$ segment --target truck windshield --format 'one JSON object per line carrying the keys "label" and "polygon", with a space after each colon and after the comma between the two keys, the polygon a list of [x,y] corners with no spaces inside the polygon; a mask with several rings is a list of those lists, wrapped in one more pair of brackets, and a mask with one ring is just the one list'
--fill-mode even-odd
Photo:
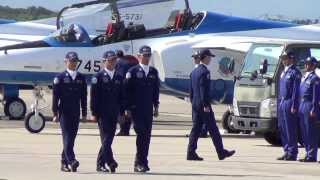
{"label": "truck windshield", "polygon": [[284,47],[282,45],[272,44],[254,44],[251,48],[246,56],[244,63],[244,66],[241,73],[241,76],[250,76],[252,72],[257,71],[259,72],[260,66],[266,59],[268,63],[268,68],[266,73],[265,75],[272,77],[274,74],[277,66],[279,62],[279,56],[280,56],[282,52]]}

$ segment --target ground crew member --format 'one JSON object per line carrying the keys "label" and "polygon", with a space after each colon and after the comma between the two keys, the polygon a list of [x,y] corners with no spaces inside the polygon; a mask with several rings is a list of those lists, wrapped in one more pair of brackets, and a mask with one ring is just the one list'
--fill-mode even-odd
{"label": "ground crew member", "polygon": [[203,161],[203,158],[199,157],[196,152],[198,139],[200,134],[203,123],[206,124],[211,137],[217,152],[219,160],[222,160],[233,155],[236,151],[229,151],[224,149],[221,136],[215,120],[214,114],[211,107],[210,100],[210,72],[207,67],[211,61],[211,57],[216,57],[207,49],[201,51],[199,55],[201,60],[200,66],[196,67],[191,74],[190,92],[190,96],[192,104],[192,116],[193,126],[190,134],[187,155],[187,160]]}
{"label": "ground crew member", "polygon": [[[59,121],[61,127],[63,139],[63,147],[61,165],[61,171],[68,172],[76,172],[79,165],[79,162],[76,160],[74,150],[74,144],[78,129],[80,118],[80,104],[82,111],[82,117],[85,121],[87,114],[87,84],[84,76],[76,70],[79,59],[77,53],[73,52],[68,52],[65,58],[65,62],[67,67],[66,71],[61,73],[54,78],[53,91],[53,97],[52,110],[54,115],[53,120],[55,122]],[[70,165],[71,169],[67,166]]]}
{"label": "ground crew member", "polygon": [[295,62],[295,57],[293,51],[286,52],[280,57],[285,68],[281,75],[280,79],[279,92],[279,106],[278,104],[279,119],[278,120],[281,137],[282,144],[284,151],[284,155],[278,158],[278,160],[295,161],[297,157],[298,151],[297,138],[298,140],[298,119],[299,97],[299,89],[301,78],[301,74],[294,64]]}
{"label": "ground crew member", "polygon": [[147,159],[148,155],[152,129],[153,115],[156,117],[158,116],[159,99],[159,89],[160,83],[159,79],[158,72],[154,67],[149,66],[149,62],[151,57],[151,48],[147,46],[142,46],[139,50],[138,58],[140,63],[137,65],[129,69],[128,73],[126,75],[126,86],[128,101],[128,108],[132,114],[135,132],[136,132],[137,136],[136,142],[137,150],[134,167],[134,172],[146,172],[150,170]]}
{"label": "ground crew member", "polygon": [[[197,68],[199,66],[200,62],[200,51],[195,51],[192,56],[194,64],[195,64],[195,67],[193,68]],[[203,123],[203,124],[200,135],[201,138],[207,138],[208,136],[208,130],[205,123]],[[191,78],[191,73],[190,76]]]}
{"label": "ground crew member", "polygon": [[119,74],[115,69],[117,57],[114,51],[106,51],[103,56],[103,61],[105,68],[100,72],[93,76],[92,80],[91,95],[91,101],[90,105],[92,113],[92,121],[98,121],[98,124],[100,132],[101,141],[102,145],[99,152],[97,160],[97,166],[96,170],[99,172],[108,172],[108,170],[105,166],[106,162],[109,167],[111,172],[114,173],[118,165],[114,158],[111,146],[115,135],[117,121],[120,113],[122,118],[124,111],[124,94],[123,81],[124,77]]}
{"label": "ground crew member", "polygon": [[305,61],[306,72],[304,76],[301,81],[300,90],[300,100],[301,100],[299,108],[299,116],[300,126],[301,132],[305,147],[306,155],[304,159],[300,159],[301,162],[317,162],[317,157],[318,145],[320,136],[319,132],[320,132],[319,108],[320,96],[320,80],[315,73],[315,70],[318,62],[316,58],[312,57],[308,57]]}
{"label": "ground crew member", "polygon": [[[124,77],[130,68],[138,64],[138,60],[137,62],[131,62],[128,56],[124,56],[124,54],[122,50],[118,50],[116,53],[118,60],[116,66],[116,71],[121,75]],[[122,117],[123,121],[119,121],[120,129],[119,134],[118,132],[117,136],[129,136],[130,134],[130,130],[132,119],[132,117],[126,116],[123,119]],[[133,59],[133,56],[132,57]]]}

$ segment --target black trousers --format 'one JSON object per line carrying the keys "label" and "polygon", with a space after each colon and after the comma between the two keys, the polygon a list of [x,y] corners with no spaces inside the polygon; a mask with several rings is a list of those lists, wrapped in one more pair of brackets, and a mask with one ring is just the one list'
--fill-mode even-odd
{"label": "black trousers", "polygon": [[141,112],[137,111],[132,111],[133,122],[134,124],[134,129],[137,135],[136,140],[136,147],[137,149],[135,161],[135,165],[139,164],[140,165],[148,165],[148,160],[149,148],[151,139],[151,135],[152,127],[153,117],[152,113]]}
{"label": "black trousers", "polygon": [[109,165],[115,162],[115,160],[113,155],[112,146],[111,148],[114,138],[116,129],[117,119],[117,115],[113,116],[100,118],[98,120],[98,125],[99,127],[101,144],[102,144],[99,151],[97,159],[97,165],[105,165],[106,162]]}
{"label": "black trousers", "polygon": [[61,157],[62,163],[66,164],[70,164],[74,161],[76,160],[74,150],[74,145],[78,130],[79,126],[79,122],[80,120],[79,116],[67,115],[61,114],[59,118],[60,120],[60,125],[62,132],[63,146],[63,150],[61,154]]}
{"label": "black trousers", "polygon": [[223,145],[222,139],[218,128],[216,124],[216,121],[212,110],[210,107],[210,112],[204,112],[202,107],[200,110],[196,109],[197,108],[192,108],[192,113],[193,113],[192,117],[193,125],[189,138],[188,152],[195,152],[197,148],[197,143],[204,124],[205,124],[208,130],[215,148],[218,155],[219,156],[223,156],[225,152]]}

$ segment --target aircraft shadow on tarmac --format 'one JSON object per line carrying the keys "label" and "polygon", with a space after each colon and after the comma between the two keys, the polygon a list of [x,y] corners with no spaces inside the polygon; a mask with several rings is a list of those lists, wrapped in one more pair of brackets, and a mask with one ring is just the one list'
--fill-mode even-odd
{"label": "aircraft shadow on tarmac", "polygon": [[[281,178],[281,176],[272,176],[258,175],[246,174],[248,175],[241,174],[237,175],[237,174],[232,175],[224,174],[209,174],[191,173],[163,173],[159,172],[149,173],[139,173],[123,172],[119,172],[111,175],[134,175],[138,176],[142,175],[155,176],[177,176],[192,177],[196,176],[201,177],[226,177],[243,178],[248,177],[267,178]],[[92,174],[100,174],[102,173],[90,172],[82,172],[84,173],[79,172],[78,174],[87,174],[85,175]]]}

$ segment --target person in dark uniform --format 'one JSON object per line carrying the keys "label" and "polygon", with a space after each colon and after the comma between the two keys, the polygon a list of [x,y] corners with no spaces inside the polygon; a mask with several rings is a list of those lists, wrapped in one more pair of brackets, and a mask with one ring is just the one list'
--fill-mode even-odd
{"label": "person in dark uniform", "polygon": [[117,57],[114,51],[106,51],[103,56],[103,62],[105,67],[103,70],[92,77],[91,97],[91,101],[90,105],[92,113],[92,121],[98,121],[98,124],[100,132],[101,141],[102,145],[99,152],[97,160],[97,166],[96,170],[99,172],[108,172],[108,170],[105,166],[105,163],[107,163],[109,167],[111,172],[114,173],[118,165],[114,158],[111,146],[115,135],[117,121],[119,114],[123,116],[124,112],[125,100],[124,102],[123,81],[124,77],[117,72],[115,68]]}
{"label": "person in dark uniform", "polygon": [[[53,89],[53,97],[52,110],[54,115],[53,120],[55,122],[60,122],[62,132],[63,140],[63,147],[61,165],[61,171],[68,172],[76,172],[79,165],[79,162],[76,160],[74,150],[73,151],[75,139],[78,131],[80,116],[80,106],[81,104],[83,122],[86,120],[87,112],[87,84],[85,78],[85,76],[78,72],[76,70],[79,59],[77,53],[73,52],[68,52],[65,58],[65,62],[67,67],[66,71],[61,73],[54,78]],[[69,167],[70,164],[71,170]]]}
{"label": "person in dark uniform", "polygon": [[296,161],[298,152],[298,143],[297,145],[298,137],[298,119],[299,97],[299,89],[301,78],[301,74],[294,64],[295,62],[295,56],[293,51],[286,52],[280,57],[285,68],[281,75],[280,80],[278,102],[279,102],[278,109],[279,116],[278,121],[282,144],[284,152],[284,155],[276,159],[279,160],[292,161]]}
{"label": "person in dark uniform", "polygon": [[[198,67],[200,63],[200,51],[195,51],[192,56],[193,60],[193,61],[195,65],[194,69]],[[208,136],[208,130],[205,123],[203,123],[203,124],[200,135],[201,138],[207,138]],[[191,72],[190,74],[190,80],[191,78]]]}
{"label": "person in dark uniform", "polygon": [[317,66],[317,59],[313,57],[308,57],[305,61],[305,66],[306,72],[304,76],[301,81],[300,90],[300,98],[299,115],[300,127],[303,140],[305,146],[306,154],[305,158],[298,160],[301,162],[317,162],[317,154],[319,142],[320,134],[319,135],[320,129],[320,119],[319,121],[320,115],[320,109],[319,105],[320,99],[320,80],[315,73],[315,70]]}
{"label": "person in dark uniform", "polygon": [[203,161],[203,158],[199,157],[196,152],[198,139],[200,135],[203,123],[206,124],[211,137],[217,152],[219,160],[222,160],[233,155],[235,152],[234,150],[230,151],[224,149],[222,139],[218,127],[217,127],[213,111],[212,110],[210,102],[211,100],[210,95],[210,72],[207,67],[211,61],[211,57],[216,57],[207,49],[203,49],[199,54],[201,62],[199,66],[193,70],[191,74],[190,93],[190,97],[192,104],[192,116],[193,126],[190,135],[189,139],[189,143],[187,153],[187,160]]}
{"label": "person in dark uniform", "polygon": [[[116,53],[118,60],[116,66],[116,71],[125,78],[126,74],[130,68],[138,64],[138,62],[131,62],[129,58],[125,56],[122,50],[118,50]],[[118,136],[129,136],[130,134],[130,129],[132,121],[132,117],[128,116],[128,113],[126,113],[125,118],[119,118],[123,121],[119,121],[120,129],[120,130],[117,135]]]}
{"label": "person in dark uniform", "polygon": [[126,75],[126,87],[128,102],[127,106],[130,111],[133,118],[134,128],[137,135],[136,143],[137,151],[135,159],[134,170],[136,172],[146,172],[150,170],[147,159],[148,155],[152,128],[153,116],[158,117],[159,97],[159,90],[160,82],[157,70],[153,67],[149,66],[149,62],[151,57],[151,48],[147,46],[142,46],[139,50],[138,58],[140,63],[134,67],[130,68]]}

